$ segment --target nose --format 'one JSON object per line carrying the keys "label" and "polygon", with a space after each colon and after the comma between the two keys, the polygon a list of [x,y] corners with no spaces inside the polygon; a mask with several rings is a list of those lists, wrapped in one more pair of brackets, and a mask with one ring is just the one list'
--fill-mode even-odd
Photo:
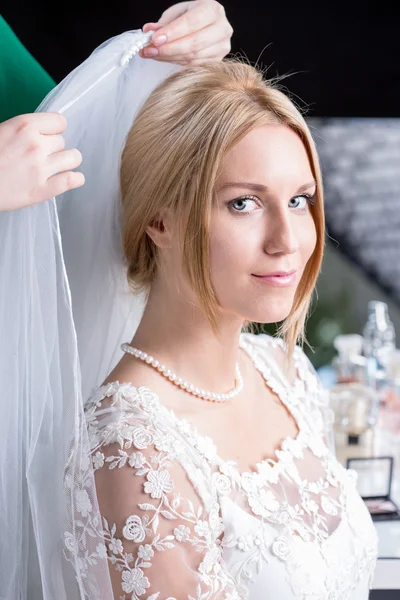
{"label": "nose", "polygon": [[296,224],[298,228],[298,223],[294,223],[293,216],[288,211],[280,210],[271,215],[270,217],[264,244],[264,249],[267,254],[273,255],[282,254],[294,254],[299,248],[299,243],[298,236],[296,232]]}

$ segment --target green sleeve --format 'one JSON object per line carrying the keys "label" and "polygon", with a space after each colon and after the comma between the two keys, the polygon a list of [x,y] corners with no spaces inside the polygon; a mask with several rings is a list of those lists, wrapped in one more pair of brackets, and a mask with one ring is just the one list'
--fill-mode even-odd
{"label": "green sleeve", "polygon": [[54,81],[26,49],[0,14],[0,122],[20,114],[33,112],[47,94],[55,85]]}

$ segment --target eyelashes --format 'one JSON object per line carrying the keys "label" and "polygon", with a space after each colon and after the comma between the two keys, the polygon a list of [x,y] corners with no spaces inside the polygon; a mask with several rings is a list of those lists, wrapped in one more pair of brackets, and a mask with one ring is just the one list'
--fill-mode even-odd
{"label": "eyelashes", "polygon": [[[314,195],[306,194],[299,195],[305,197],[310,205],[315,205],[316,201],[316,197],[314,193]],[[297,195],[296,197],[298,197]]]}
{"label": "eyelashes", "polygon": [[[316,195],[312,196],[309,194],[301,194],[293,197],[290,201],[290,202],[295,199],[299,198],[303,198],[306,200],[308,205],[315,205],[316,199],[315,201],[315,196]],[[292,208],[296,208],[298,207],[294,207]]]}
{"label": "eyelashes", "polygon": [[[239,209],[234,206],[236,203],[245,202],[251,201],[259,205],[261,203],[258,197],[251,195],[244,195],[233,200],[228,203],[228,206],[233,212],[238,213],[249,214],[255,211],[248,211]],[[315,195],[305,194],[299,194],[292,197],[289,202],[289,207],[294,209],[298,209],[300,212],[304,212],[307,208],[307,206],[300,208],[297,206],[290,206],[290,202],[297,199],[301,198],[305,199],[308,205],[315,205],[316,201]]]}

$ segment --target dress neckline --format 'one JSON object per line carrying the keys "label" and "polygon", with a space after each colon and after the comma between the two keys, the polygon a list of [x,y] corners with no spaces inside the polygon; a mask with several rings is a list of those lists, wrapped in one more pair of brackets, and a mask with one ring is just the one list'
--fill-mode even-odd
{"label": "dress neckline", "polygon": [[230,475],[237,483],[253,478],[261,478],[267,481],[276,481],[295,457],[302,456],[303,451],[307,446],[309,431],[307,423],[299,406],[298,389],[298,382],[302,380],[301,370],[295,356],[296,375],[292,384],[289,382],[275,360],[271,360],[273,368],[268,364],[264,357],[266,348],[274,343],[281,344],[278,338],[263,337],[267,344],[262,346],[262,354],[258,354],[251,341],[253,334],[242,333],[240,339],[240,345],[252,361],[256,369],[261,373],[268,388],[275,393],[281,403],[288,411],[297,427],[298,431],[296,436],[286,436],[280,442],[278,448],[274,450],[274,458],[268,457],[255,463],[253,469],[240,471],[235,460],[221,458],[219,453],[218,446],[211,437],[200,432],[197,425],[177,415],[174,410],[163,404],[157,394],[145,386],[135,386],[130,382],[121,383],[117,381],[106,384],[97,391],[101,394],[107,387],[107,396],[113,395],[122,387],[141,393],[150,394],[155,401],[153,406],[161,413],[172,421],[172,423],[181,434],[189,435],[197,450],[208,462],[218,467],[220,471]]}
{"label": "dress neckline", "polygon": [[[257,354],[248,338],[248,334],[242,333],[240,339],[240,346],[247,354],[255,367],[262,375],[267,388],[274,392],[283,406],[287,409],[297,427],[298,431],[296,436],[289,435],[281,439],[278,448],[274,450],[274,457],[267,457],[255,463],[253,469],[240,471],[236,465],[236,461],[222,458],[217,445],[213,438],[200,432],[197,425],[177,415],[174,410],[164,405],[155,393],[158,409],[171,417],[178,429],[189,432],[194,439],[197,449],[205,459],[214,464],[222,471],[230,476],[238,483],[253,477],[269,480],[276,480],[285,469],[295,455],[301,455],[307,444],[307,426],[301,412],[291,400],[296,392],[296,383],[301,376],[301,371],[296,364],[296,375],[293,385],[289,382],[279,367],[277,362],[273,360],[273,369],[267,366],[265,361]],[[274,370],[278,371],[281,381],[274,376]],[[266,337],[267,341],[278,339]]]}

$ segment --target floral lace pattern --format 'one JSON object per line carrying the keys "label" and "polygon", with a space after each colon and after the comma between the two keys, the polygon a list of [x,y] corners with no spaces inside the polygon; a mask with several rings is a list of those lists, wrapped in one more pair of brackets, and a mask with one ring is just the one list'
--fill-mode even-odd
{"label": "floral lace pattern", "polygon": [[[88,567],[94,561],[107,560],[121,591],[118,600],[148,600],[182,598],[190,600],[260,600],[268,597],[269,584],[276,591],[275,573],[281,573],[279,598],[290,600],[352,600],[360,586],[370,584],[377,553],[376,534],[369,516],[356,491],[354,475],[339,464],[323,440],[329,419],[317,378],[300,349],[295,352],[297,375],[292,385],[286,381],[272,358],[274,350],[282,347],[282,342],[273,338],[244,334],[241,341],[268,385],[290,411],[298,426],[298,436],[284,438],[274,458],[261,461],[255,471],[239,472],[234,462],[221,460],[213,440],[200,434],[194,426],[167,409],[149,389],[116,382],[103,386],[87,402],[85,410],[90,443],[89,454],[95,474],[100,506],[107,486],[116,485],[122,508],[112,511],[106,501],[102,524],[91,521],[92,502],[85,489],[85,476],[91,470],[82,464],[81,476],[65,482],[71,486],[78,518],[74,533],[66,532],[66,549],[73,554],[79,547]],[[103,536],[104,542],[89,552],[86,545],[91,531]],[[161,576],[170,566],[179,572]]]}

